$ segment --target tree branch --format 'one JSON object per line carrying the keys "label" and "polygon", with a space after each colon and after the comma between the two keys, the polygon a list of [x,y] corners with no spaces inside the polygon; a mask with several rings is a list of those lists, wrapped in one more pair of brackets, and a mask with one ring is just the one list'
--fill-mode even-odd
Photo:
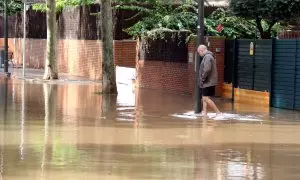
{"label": "tree branch", "polygon": [[246,20],[245,18],[246,22],[249,22],[247,23],[251,24],[255,26],[258,25],[254,23],[250,20]]}
{"label": "tree branch", "polygon": [[145,12],[140,11],[142,12],[139,12],[132,16],[128,18],[124,19],[124,21],[129,21],[134,19],[139,16],[143,14]]}
{"label": "tree branch", "polygon": [[259,15],[256,15],[255,22],[256,20],[257,27],[260,32],[260,33],[262,37],[264,31],[263,30],[263,26],[262,28],[261,21],[262,19],[257,16]]}
{"label": "tree branch", "polygon": [[268,33],[270,33],[273,27],[276,23],[276,20],[273,19],[269,26],[268,31]]}

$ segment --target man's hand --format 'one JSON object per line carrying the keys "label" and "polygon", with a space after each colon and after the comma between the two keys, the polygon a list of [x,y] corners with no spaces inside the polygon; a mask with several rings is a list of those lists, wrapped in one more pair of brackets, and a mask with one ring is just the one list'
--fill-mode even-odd
{"label": "man's hand", "polygon": [[199,84],[200,87],[203,87],[204,82],[202,81],[204,80],[200,79]]}

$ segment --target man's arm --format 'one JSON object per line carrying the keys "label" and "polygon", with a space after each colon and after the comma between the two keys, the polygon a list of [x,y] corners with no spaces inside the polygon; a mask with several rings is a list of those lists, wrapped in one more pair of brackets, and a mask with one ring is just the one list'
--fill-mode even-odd
{"label": "man's arm", "polygon": [[202,82],[204,82],[206,79],[212,68],[212,64],[211,60],[212,61],[211,57],[207,56],[206,56],[204,60],[203,58],[204,63],[204,67],[201,78],[202,78]]}

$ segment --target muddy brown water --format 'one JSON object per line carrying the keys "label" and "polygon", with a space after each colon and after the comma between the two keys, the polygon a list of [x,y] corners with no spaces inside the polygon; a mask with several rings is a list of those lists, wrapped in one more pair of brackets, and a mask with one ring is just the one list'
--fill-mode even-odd
{"label": "muddy brown water", "polygon": [[9,179],[121,179],[204,179],[210,180],[231,179],[236,180],[247,179],[300,179],[300,113],[295,111],[263,108],[246,105],[234,105],[228,100],[216,99],[218,105],[226,114],[235,114],[231,118],[224,120],[217,120],[208,118],[194,117],[185,113],[193,111],[193,97],[177,95],[150,90],[137,89],[133,90],[131,86],[119,85],[119,96],[104,96],[95,94],[101,87],[77,83],[65,84],[47,84],[14,80],[0,79],[0,179]]}

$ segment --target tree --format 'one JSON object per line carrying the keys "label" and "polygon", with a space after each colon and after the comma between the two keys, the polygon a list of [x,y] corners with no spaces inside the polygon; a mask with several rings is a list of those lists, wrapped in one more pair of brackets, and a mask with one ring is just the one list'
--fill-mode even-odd
{"label": "tree", "polygon": [[[255,24],[252,23],[252,22],[240,17],[232,16],[229,12],[222,8],[220,8],[215,11],[207,18],[205,20],[205,29],[207,33],[208,34],[214,36],[218,35],[222,36],[226,36],[228,38],[256,38],[256,32],[255,34],[256,29]],[[224,27],[222,31],[221,32],[217,32],[216,27],[220,24]]]}
{"label": "tree", "polygon": [[[118,4],[114,8],[134,11],[136,14],[130,19],[142,16],[143,18],[133,25],[124,30],[129,34],[135,37],[150,36],[156,38],[164,37],[164,32],[167,31],[188,31],[193,34],[197,34],[197,21],[198,17],[197,8],[197,2],[193,0],[182,1],[182,3],[175,6],[174,7],[170,1],[157,1],[148,0],[132,3],[128,3],[136,0],[119,0]],[[255,20],[236,16],[231,13],[227,9],[219,8],[212,13],[212,14],[205,18],[205,35],[220,36],[224,36],[228,38],[254,38],[258,37]],[[272,29],[271,34],[276,35],[278,31],[282,30],[284,27],[277,22]],[[215,28],[221,23],[224,27],[223,31],[219,32]],[[263,29],[268,28],[268,22],[262,20]],[[145,7],[145,2],[150,5],[146,6]],[[156,32],[154,35],[153,32]],[[160,32],[163,34],[157,33]]]}
{"label": "tree", "polygon": [[46,59],[45,68],[44,79],[48,80],[51,79],[58,79],[58,72],[56,56],[56,32],[57,34],[56,27],[56,12],[57,12],[61,11],[64,7],[71,6],[84,5],[93,3],[96,0],[57,0],[57,4],[55,0],[47,0],[45,4],[34,4],[33,9],[36,10],[42,11],[46,11],[47,19],[47,42]]}
{"label": "tree", "polygon": [[[215,10],[210,16],[205,19],[205,29],[207,33],[208,34],[214,36],[219,36],[218,35],[227,37],[228,38],[257,38],[259,37],[259,33],[257,33],[257,30],[255,20],[251,19],[245,19],[245,18],[232,15],[229,11],[222,8],[218,8],[220,9]],[[271,33],[272,37],[276,36],[278,32],[283,30],[287,27],[279,23],[276,23],[273,27]],[[222,24],[224,28],[223,31],[219,32],[215,28],[220,24]],[[269,27],[268,23],[264,20],[262,20],[263,29],[265,29]]]}
{"label": "tree", "polygon": [[[102,32],[102,40],[103,44],[102,51],[102,93],[107,94],[117,94],[116,79],[114,63],[113,50],[113,20],[112,11],[111,0],[101,0],[101,14],[102,24],[101,28]],[[41,10],[50,9],[47,12],[47,40],[47,56],[44,79],[48,79],[57,78],[57,70],[55,56],[55,34],[49,32],[55,32],[55,15],[55,11],[50,11],[56,8],[59,11],[68,6],[85,5],[91,4],[95,2],[95,0],[65,0],[67,1],[58,0],[57,5],[51,3],[55,0],[46,0],[50,2],[47,5],[46,9],[44,5],[40,4],[35,5],[34,8],[36,10]],[[50,17],[54,17],[52,20]],[[49,44],[49,50],[48,48]]]}
{"label": "tree", "polygon": [[49,128],[51,121],[55,120],[56,116],[57,92],[57,87],[56,85],[48,84],[44,83],[46,84],[43,84],[44,98],[44,102],[45,106],[44,107],[45,111],[44,124],[44,141],[42,159],[41,165],[43,178],[44,176],[44,171],[46,163],[47,157],[49,151],[52,150],[52,143],[49,143],[49,140],[50,142],[52,138],[51,135]]}
{"label": "tree", "polygon": [[[7,0],[8,6],[8,14],[9,16],[13,15],[18,12],[22,10],[23,8],[23,4],[21,0]],[[4,2],[6,1],[2,0],[0,2],[0,13],[3,13],[4,11]]]}
{"label": "tree", "polygon": [[46,1],[47,11],[47,39],[46,56],[45,71],[44,75],[44,79],[48,80],[51,79],[58,79],[58,75],[56,57],[56,10],[56,1],[54,0],[48,0]]}
{"label": "tree", "polygon": [[[276,23],[283,21],[289,21],[294,17],[298,15],[300,4],[300,0],[229,0],[229,7],[232,13],[237,16],[242,17],[249,19],[254,19],[257,28],[260,34],[261,38],[266,39],[271,37],[271,33],[272,29]],[[263,27],[267,24],[266,28]]]}
{"label": "tree", "polygon": [[143,18],[131,27],[124,30],[129,34],[133,36],[139,37],[145,35],[150,31],[154,29],[179,30],[177,31],[194,31],[196,34],[197,20],[197,9],[196,4],[192,0],[188,0],[182,1],[182,3],[175,6],[172,0],[142,0],[138,1],[134,0],[117,0],[118,4],[114,7],[117,9],[130,10],[136,12],[136,13],[132,18],[141,16]]}
{"label": "tree", "polygon": [[101,29],[102,29],[101,33],[102,39],[102,93],[105,94],[117,94],[116,78],[114,62],[113,49],[113,18],[112,13],[111,0],[102,0],[101,5],[101,18],[102,24]]}
{"label": "tree", "polygon": [[[71,7],[83,5],[88,5],[96,3],[96,0],[56,0],[56,12],[60,12],[66,7]],[[46,11],[47,8],[45,4],[41,4],[37,3],[38,4],[34,4],[33,7],[34,10],[45,11]]]}

